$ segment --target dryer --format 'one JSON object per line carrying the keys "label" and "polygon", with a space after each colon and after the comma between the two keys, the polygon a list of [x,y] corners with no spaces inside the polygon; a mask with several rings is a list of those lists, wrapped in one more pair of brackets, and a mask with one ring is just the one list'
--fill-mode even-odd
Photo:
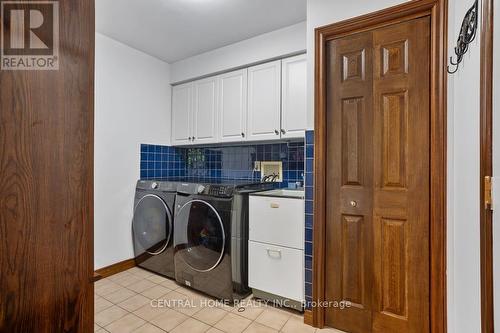
{"label": "dryer", "polygon": [[174,278],[173,237],[174,226],[173,215],[176,195],[177,183],[171,182],[148,180],[138,180],[136,187],[134,206],[134,212],[132,224],[132,233],[136,265],[140,267],[169,278]]}

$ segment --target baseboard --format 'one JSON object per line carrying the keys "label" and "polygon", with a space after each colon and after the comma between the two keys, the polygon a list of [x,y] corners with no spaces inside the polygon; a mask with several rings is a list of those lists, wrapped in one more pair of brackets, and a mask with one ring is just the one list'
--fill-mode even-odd
{"label": "baseboard", "polygon": [[99,269],[94,272],[94,281],[100,280],[100,279],[108,277],[126,270],[136,266],[135,261],[135,259],[129,259],[122,261]]}
{"label": "baseboard", "polygon": [[313,326],[313,314],[311,310],[305,310],[304,313],[304,323],[308,325]]}

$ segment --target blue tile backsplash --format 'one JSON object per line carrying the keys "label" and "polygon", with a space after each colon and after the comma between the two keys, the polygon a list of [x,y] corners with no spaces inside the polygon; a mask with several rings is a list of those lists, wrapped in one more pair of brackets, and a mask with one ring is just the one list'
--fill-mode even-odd
{"label": "blue tile backsplash", "polygon": [[234,146],[192,148],[188,147],[173,147],[145,144],[141,144],[140,159],[140,179],[194,180],[199,179],[207,182],[225,180],[241,180],[260,181],[260,172],[253,172],[254,161],[283,161],[283,182],[275,184],[280,187],[287,187],[289,183],[302,182],[305,187],[305,250],[304,267],[306,308],[309,309],[312,301],[312,278],[313,224],[313,204],[314,130],[307,130],[304,141],[296,142]]}
{"label": "blue tile backsplash", "polygon": [[306,157],[305,166],[305,261],[305,270],[304,274],[305,278],[305,297],[306,303],[305,308],[310,309],[311,308],[312,296],[312,265],[313,233],[313,221],[314,217],[313,213],[314,175],[314,131],[311,130],[306,131],[305,144],[305,153]]}
{"label": "blue tile backsplash", "polygon": [[201,179],[205,182],[225,180],[241,180],[260,181],[260,172],[253,172],[254,161],[283,161],[283,182],[276,185],[280,187],[287,187],[289,183],[304,182],[304,141],[296,142],[234,146],[193,148],[187,147],[175,147],[141,144],[141,150],[140,179],[163,179],[178,180]]}

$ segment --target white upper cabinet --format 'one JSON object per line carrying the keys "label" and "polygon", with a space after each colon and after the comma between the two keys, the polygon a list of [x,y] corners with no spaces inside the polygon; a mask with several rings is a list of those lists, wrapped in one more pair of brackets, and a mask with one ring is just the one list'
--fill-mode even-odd
{"label": "white upper cabinet", "polygon": [[271,140],[280,138],[281,98],[281,60],[277,60],[248,68],[248,140]]}
{"label": "white upper cabinet", "polygon": [[219,76],[219,139],[223,142],[234,142],[246,140],[247,133],[247,69],[243,69],[223,74]]}
{"label": "white upper cabinet", "polygon": [[304,138],[307,120],[306,111],[306,54],[270,62],[172,87],[172,145],[211,144],[221,142],[265,141],[283,139]]}
{"label": "white upper cabinet", "polygon": [[192,106],[193,83],[188,83],[172,87],[172,126],[171,130],[172,136],[172,145],[183,145],[191,143]]}
{"label": "white upper cabinet", "polygon": [[193,118],[193,122],[192,126],[193,130],[191,143],[196,144],[215,143],[218,139],[217,135],[218,115],[218,81],[217,77],[211,77],[200,80],[194,82],[194,95]]}
{"label": "white upper cabinet", "polygon": [[306,55],[299,55],[282,60],[282,90],[281,137],[285,138],[304,137],[307,122],[306,113],[307,68]]}

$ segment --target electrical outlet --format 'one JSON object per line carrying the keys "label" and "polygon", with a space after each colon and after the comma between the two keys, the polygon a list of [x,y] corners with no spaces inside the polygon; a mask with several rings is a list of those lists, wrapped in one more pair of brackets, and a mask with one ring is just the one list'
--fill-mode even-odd
{"label": "electrical outlet", "polygon": [[261,171],[261,162],[259,161],[255,161],[254,164],[254,171]]}

